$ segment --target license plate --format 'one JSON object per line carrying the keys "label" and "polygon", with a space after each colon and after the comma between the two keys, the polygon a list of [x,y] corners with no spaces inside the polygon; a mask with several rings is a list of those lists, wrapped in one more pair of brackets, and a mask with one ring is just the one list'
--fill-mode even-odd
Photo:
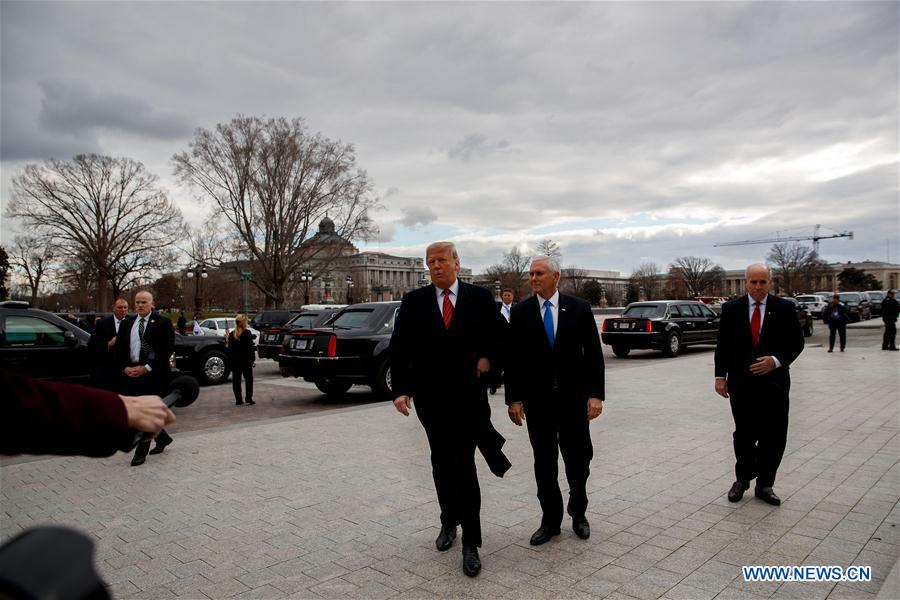
{"label": "license plate", "polygon": [[627,330],[631,329],[632,325],[632,323],[628,322],[620,322],[618,323],[617,324],[617,329],[622,330]]}
{"label": "license plate", "polygon": [[277,341],[278,337],[277,334],[268,334],[266,337],[266,341],[273,342]]}
{"label": "license plate", "polygon": [[310,340],[304,339],[298,339],[293,341],[293,348],[297,350],[303,350],[308,348]]}

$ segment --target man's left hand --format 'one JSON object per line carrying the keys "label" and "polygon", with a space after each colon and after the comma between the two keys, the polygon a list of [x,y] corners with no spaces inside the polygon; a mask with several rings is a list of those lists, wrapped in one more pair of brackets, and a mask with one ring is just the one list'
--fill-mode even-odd
{"label": "man's left hand", "polygon": [[598,398],[592,397],[588,399],[587,408],[587,416],[588,420],[592,420],[598,417],[602,413],[603,405],[603,401]]}
{"label": "man's left hand", "polygon": [[773,371],[776,367],[774,358],[770,356],[765,356],[757,359],[755,363],[751,365],[750,370],[753,375],[763,375]]}
{"label": "man's left hand", "polygon": [[149,372],[143,365],[140,366],[126,367],[123,372],[129,377],[139,377],[144,375]]}
{"label": "man's left hand", "polygon": [[477,363],[477,371],[476,375],[479,377],[491,371],[491,366],[490,362],[488,358],[480,358]]}

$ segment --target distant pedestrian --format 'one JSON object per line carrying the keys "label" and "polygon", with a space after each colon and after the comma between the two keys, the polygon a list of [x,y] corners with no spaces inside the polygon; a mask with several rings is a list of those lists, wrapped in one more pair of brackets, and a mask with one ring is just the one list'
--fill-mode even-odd
{"label": "distant pedestrian", "polygon": [[833,352],[836,335],[840,337],[840,351],[844,353],[846,345],[846,326],[849,321],[849,316],[845,306],[841,303],[839,294],[834,294],[832,298],[832,303],[827,306],[823,311],[823,321],[829,325],[830,334],[829,337],[829,347],[828,352]]}
{"label": "distant pedestrian", "polygon": [[882,303],[882,320],[884,321],[885,327],[882,346],[882,350],[898,351],[896,343],[896,322],[900,313],[900,304],[895,298],[895,291],[890,289]]}
{"label": "distant pedestrian", "polygon": [[183,309],[179,309],[179,316],[177,320],[177,326],[178,332],[182,335],[186,335],[186,318]]}
{"label": "distant pedestrian", "polygon": [[508,323],[510,321],[511,311],[513,304],[513,291],[509,288],[505,288],[502,292],[501,296],[502,300],[500,307],[500,312]]}
{"label": "distant pedestrian", "polygon": [[[254,340],[255,336],[248,328],[248,318],[241,313],[235,316],[235,329],[227,334],[226,339],[227,350],[232,373],[233,389],[236,405],[246,404],[251,405],[255,404],[253,397],[253,369],[255,365],[255,349]],[[243,401],[241,394],[241,382],[242,376],[245,381],[246,393]]]}
{"label": "distant pedestrian", "polygon": [[200,324],[201,315],[198,311],[193,314],[193,320],[192,335],[203,335],[203,330]]}

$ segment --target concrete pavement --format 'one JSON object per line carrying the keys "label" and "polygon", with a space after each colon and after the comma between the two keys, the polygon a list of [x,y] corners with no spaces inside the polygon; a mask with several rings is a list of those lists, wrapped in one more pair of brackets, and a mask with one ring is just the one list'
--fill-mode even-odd
{"label": "concrete pavement", "polygon": [[[527,434],[507,420],[501,392],[492,399],[495,423],[509,441],[505,449],[515,465],[503,480],[492,477],[479,456],[483,500],[484,570],[476,580],[462,575],[459,542],[446,554],[433,549],[439,521],[424,433],[415,417],[403,418],[384,402],[181,433],[165,452],[132,469],[123,453],[109,459],[45,458],[0,466],[1,535],[4,540],[26,527],[49,522],[65,523],[90,533],[96,539],[98,568],[118,598],[430,598],[434,597],[521,598],[874,598],[900,555],[900,441],[898,437],[899,353],[881,352],[873,335],[866,346],[828,355],[821,346],[808,347],[793,369],[791,421],[787,452],[775,488],[785,503],[773,508],[748,495],[735,505],[724,497],[733,479],[732,424],[727,402],[712,393],[712,350],[695,350],[675,359],[624,359],[610,369],[605,413],[591,426],[596,451],[589,482],[591,539],[578,540],[565,521],[562,535],[542,547],[530,547],[527,540],[539,522]],[[746,583],[740,577],[741,564],[871,565],[874,579],[871,583]],[[882,591],[900,598],[898,590]]]}

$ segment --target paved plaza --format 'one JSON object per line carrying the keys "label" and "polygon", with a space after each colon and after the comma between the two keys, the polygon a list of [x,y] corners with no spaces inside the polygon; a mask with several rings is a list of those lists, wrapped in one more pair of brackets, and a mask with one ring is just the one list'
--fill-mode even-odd
{"label": "paved plaza", "polygon": [[[117,598],[635,598],[706,599],[751,598],[875,598],[900,555],[900,441],[898,437],[900,353],[881,352],[875,335],[865,343],[829,355],[821,346],[809,346],[793,367],[791,422],[787,450],[775,488],[784,504],[775,509],[748,494],[734,505],[724,497],[734,479],[729,402],[713,394],[713,350],[694,350],[676,359],[635,356],[609,368],[605,413],[591,426],[596,451],[589,482],[591,539],[577,539],[566,518],[562,534],[540,548],[527,543],[540,518],[526,431],[508,422],[501,390],[492,400],[495,424],[508,440],[506,452],[515,465],[503,480],[492,476],[479,455],[483,502],[483,572],[474,580],[462,575],[459,541],[446,554],[434,550],[439,518],[424,433],[416,417],[403,418],[386,401],[180,433],[171,447],[135,469],[123,453],[107,459],[47,458],[7,460],[2,467],[2,539],[27,527],[55,521],[89,532],[97,542],[97,567]],[[747,583],[741,579],[740,565],[870,565],[874,580],[867,583]],[[297,392],[296,388],[260,382],[257,401]],[[893,579],[883,597],[900,598],[900,588]],[[221,386],[216,393],[227,399],[231,386]],[[186,421],[191,407],[179,412]]]}

